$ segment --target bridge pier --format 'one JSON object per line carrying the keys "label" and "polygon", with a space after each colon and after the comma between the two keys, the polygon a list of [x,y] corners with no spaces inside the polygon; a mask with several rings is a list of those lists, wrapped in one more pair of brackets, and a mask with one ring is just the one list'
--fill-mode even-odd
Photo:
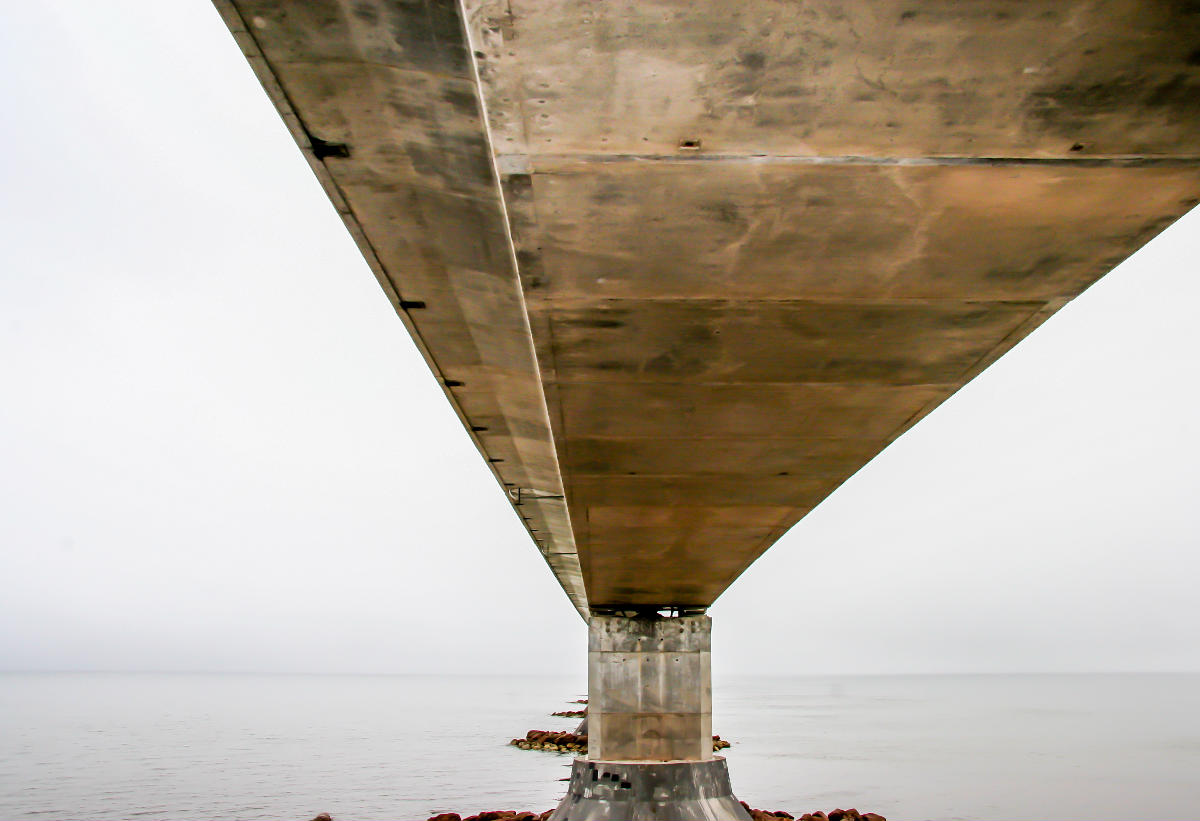
{"label": "bridge pier", "polygon": [[662,617],[656,613],[593,615],[589,621],[589,655],[588,758],[575,760],[568,791],[550,821],[748,821],[749,815],[732,794],[725,758],[713,756],[711,709],[711,619],[705,615]]}

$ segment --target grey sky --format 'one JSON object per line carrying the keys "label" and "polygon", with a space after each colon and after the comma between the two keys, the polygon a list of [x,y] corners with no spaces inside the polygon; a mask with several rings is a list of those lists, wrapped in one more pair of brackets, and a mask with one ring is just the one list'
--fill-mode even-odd
{"label": "grey sky", "polygon": [[[583,625],[537,555],[215,12],[204,1],[77,3],[8,4],[0,10],[0,96],[6,113],[0,184],[0,668],[498,672],[584,670]],[[762,558],[715,606],[717,673],[1059,670],[1200,670],[1200,532],[1194,504],[1200,488],[1195,306],[1200,300],[1200,214],[1194,212],[1070,306],[865,468]]]}

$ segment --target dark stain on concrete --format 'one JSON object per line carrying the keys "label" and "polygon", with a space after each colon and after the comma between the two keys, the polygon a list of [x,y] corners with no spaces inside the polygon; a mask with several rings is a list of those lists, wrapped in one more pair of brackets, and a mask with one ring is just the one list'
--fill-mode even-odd
{"label": "dark stain on concrete", "polygon": [[766,66],[766,56],[763,52],[757,51],[745,52],[739,55],[738,61],[741,66],[752,71],[760,71]]}
{"label": "dark stain on concrete", "polygon": [[527,249],[517,249],[516,256],[519,268],[523,271],[528,271],[541,268],[541,256],[538,252]]}
{"label": "dark stain on concrete", "polygon": [[671,352],[667,352],[652,358],[645,362],[643,370],[648,373],[663,375],[668,375],[676,373],[682,370],[682,369]]}
{"label": "dark stain on concrete", "polygon": [[422,176],[438,180],[449,190],[465,193],[477,191],[481,187],[490,187],[492,183],[492,168],[483,137],[475,135],[458,135],[437,133],[438,145],[432,146],[414,141],[405,143],[404,149],[415,171]]}
{"label": "dark stain on concrete", "polygon": [[1147,116],[1160,117],[1164,115],[1175,122],[1200,120],[1200,79],[1180,72],[1169,78],[1155,82],[1141,76],[1122,74],[1104,80],[1072,82],[1042,88],[1030,94],[1027,103],[1028,111],[1048,129],[1072,136],[1096,119],[1120,113],[1136,118],[1139,110]]}
{"label": "dark stain on concrete", "polygon": [[776,85],[765,88],[763,92],[764,97],[774,99],[790,99],[800,97],[810,97],[816,94],[816,90],[808,87],[792,83],[787,83],[780,85]]}
{"label": "dark stain on concrete", "polygon": [[992,323],[993,315],[991,311],[985,308],[981,308],[949,316],[945,323],[947,327],[957,329],[965,328],[969,329],[988,325]]}
{"label": "dark stain on concrete", "polygon": [[532,174],[516,173],[507,176],[508,184],[513,192],[524,194],[532,191]]}
{"label": "dark stain on concrete", "polygon": [[372,3],[366,2],[359,2],[354,5],[353,9],[353,13],[356,18],[365,23],[372,26],[377,25],[379,21],[379,14],[378,10]]}
{"label": "dark stain on concrete", "polygon": [[702,210],[720,222],[733,225],[744,225],[746,222],[735,203],[731,201],[721,201],[700,206]]}
{"label": "dark stain on concrete", "polygon": [[596,191],[592,193],[591,198],[595,203],[606,205],[619,203],[624,197],[624,192],[621,186],[617,185],[601,185]]}
{"label": "dark stain on concrete", "polygon": [[1150,221],[1137,231],[1129,235],[1126,241],[1130,247],[1140,247],[1155,237],[1176,221],[1179,215],[1167,215]]}
{"label": "dark stain on concrete", "polygon": [[398,0],[389,6],[395,11],[388,21],[391,37],[412,67],[437,73],[451,74],[459,77],[470,76],[470,57],[459,15],[459,3],[448,0]]}
{"label": "dark stain on concrete", "polygon": [[985,272],[985,277],[990,280],[1005,282],[1020,282],[1032,278],[1043,278],[1052,276],[1063,268],[1066,263],[1065,258],[1060,254],[1050,253],[1042,256],[1024,267],[1015,267],[995,268]]}
{"label": "dark stain on concrete", "polygon": [[460,113],[470,116],[477,116],[480,108],[475,94],[456,88],[451,87],[443,90],[442,99],[453,107]]}
{"label": "dark stain on concrete", "polygon": [[763,87],[767,58],[765,53],[758,51],[741,52],[737,58],[738,70],[732,73],[731,78],[737,93],[744,95],[756,94]]}
{"label": "dark stain on concrete", "polygon": [[417,120],[425,121],[429,119],[429,106],[425,104],[415,105],[405,101],[392,99],[387,101],[386,106],[402,121]]}
{"label": "dark stain on concrete", "polygon": [[625,327],[626,323],[619,319],[603,317],[584,317],[582,318],[571,318],[559,320],[557,324],[567,327],[595,329],[613,329]]}

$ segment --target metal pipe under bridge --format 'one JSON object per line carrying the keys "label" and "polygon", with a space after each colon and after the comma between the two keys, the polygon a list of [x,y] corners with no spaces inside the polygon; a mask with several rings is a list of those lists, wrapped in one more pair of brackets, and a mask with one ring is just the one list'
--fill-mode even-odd
{"label": "metal pipe under bridge", "polygon": [[554,819],[744,819],[722,759],[712,756],[708,606],[765,550],[859,468],[1083,290],[1196,204],[1200,193],[1200,5],[1189,0],[991,0],[963,4],[936,0],[679,2],[675,0],[215,0],[216,5],[483,457],[575,609],[589,622],[590,741]]}

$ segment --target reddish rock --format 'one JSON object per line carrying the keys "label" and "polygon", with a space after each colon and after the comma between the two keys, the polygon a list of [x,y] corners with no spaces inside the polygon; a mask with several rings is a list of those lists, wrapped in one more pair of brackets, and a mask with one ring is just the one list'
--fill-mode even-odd
{"label": "reddish rock", "polygon": [[329,813],[320,813],[311,820],[314,821],[332,821],[331,817]]}
{"label": "reddish rock", "polygon": [[[822,811],[801,814],[798,818],[783,810],[768,811],[752,808],[744,801],[740,801],[741,806],[747,811],[753,821],[829,821],[887,821],[884,817],[875,813],[861,813],[856,809],[836,809],[827,814]],[[551,809],[539,814],[527,811],[487,811],[463,818],[458,813],[444,813],[431,817],[427,821],[548,821],[556,809]],[[317,817],[312,821],[332,821],[327,814]]]}

